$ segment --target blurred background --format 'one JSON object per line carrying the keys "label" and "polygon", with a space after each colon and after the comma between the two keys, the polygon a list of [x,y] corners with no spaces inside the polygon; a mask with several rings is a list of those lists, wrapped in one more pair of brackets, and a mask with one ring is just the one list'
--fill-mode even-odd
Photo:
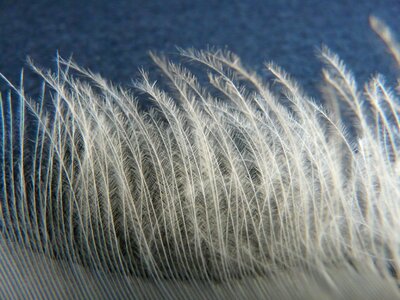
{"label": "blurred background", "polygon": [[[324,43],[338,54],[355,74],[360,85],[374,73],[384,73],[392,82],[398,73],[385,47],[369,27],[368,16],[372,14],[384,20],[400,38],[400,0],[366,0],[362,1],[340,0],[335,1],[307,0],[263,0],[214,0],[190,0],[89,0],[85,1],[17,0],[0,0],[0,72],[14,83],[18,84],[21,67],[27,67],[26,59],[29,55],[39,66],[55,69],[55,58],[57,50],[64,59],[71,56],[80,65],[93,71],[114,82],[129,87],[132,78],[138,74],[138,68],[142,66],[150,71],[154,68],[148,56],[149,49],[171,55],[177,52],[175,47],[204,49],[211,46],[230,50],[239,55],[245,65],[255,68],[260,74],[264,74],[263,61],[274,61],[297,79],[311,95],[316,94],[321,76],[321,65],[316,56],[316,49]],[[27,91],[34,93],[40,86],[41,79],[30,74],[25,83]],[[2,93],[9,88],[1,81],[0,86]]]}

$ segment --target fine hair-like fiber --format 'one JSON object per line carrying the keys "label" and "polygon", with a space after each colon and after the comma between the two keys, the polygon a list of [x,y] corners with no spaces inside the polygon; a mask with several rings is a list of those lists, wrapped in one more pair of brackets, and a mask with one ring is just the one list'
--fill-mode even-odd
{"label": "fine hair-like fiber", "polygon": [[[174,63],[162,56],[150,54],[163,76],[162,84],[154,82],[144,70],[129,90],[110,84],[98,75],[82,69],[70,60],[57,59],[56,73],[31,66],[44,80],[42,96],[34,100],[24,94],[22,73],[20,87],[16,87],[2,77],[14,91],[0,100],[0,293],[7,298],[208,298],[366,299],[399,297],[400,247],[399,119],[400,105],[396,89],[388,88],[382,75],[376,75],[362,88],[358,87],[351,73],[339,58],[326,47],[322,47],[318,54],[324,64],[321,100],[313,101],[286,73],[273,63],[265,64],[275,80],[269,83],[242,65],[238,57],[226,51],[215,50],[203,51],[179,49],[183,64]],[[389,29],[378,19],[371,17],[371,25],[385,43],[400,68],[400,48]]]}

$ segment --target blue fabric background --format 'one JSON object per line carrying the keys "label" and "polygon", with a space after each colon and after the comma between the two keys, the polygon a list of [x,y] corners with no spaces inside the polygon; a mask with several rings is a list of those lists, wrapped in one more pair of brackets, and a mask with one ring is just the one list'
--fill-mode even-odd
{"label": "blue fabric background", "polygon": [[[147,54],[150,49],[167,53],[176,53],[175,46],[186,48],[191,47],[202,49],[212,46],[227,48],[240,56],[245,64],[255,68],[262,74],[264,61],[274,61],[295,77],[312,95],[317,91],[321,65],[315,56],[317,47],[324,43],[340,55],[357,76],[359,84],[368,79],[371,73],[379,72],[386,75],[393,81],[398,72],[382,43],[369,28],[368,15],[373,14],[383,19],[400,36],[400,0],[333,1],[307,0],[300,1],[288,0],[247,1],[229,0],[204,1],[162,0],[155,1],[135,0],[60,1],[40,0],[0,0],[0,71],[13,82],[18,83],[20,69],[26,65],[26,56],[31,56],[40,66],[53,67],[57,49],[63,58],[73,55],[74,60],[84,67],[101,74],[114,82],[129,85],[131,78],[137,75],[138,67],[143,66],[151,71],[153,67]],[[26,81],[27,91],[33,91],[39,86],[40,78],[30,77]],[[3,81],[0,86],[2,92],[8,89]]]}

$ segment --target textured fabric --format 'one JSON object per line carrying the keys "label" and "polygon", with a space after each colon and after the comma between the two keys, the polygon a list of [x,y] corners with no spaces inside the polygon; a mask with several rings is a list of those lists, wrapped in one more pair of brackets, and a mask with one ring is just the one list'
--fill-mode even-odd
{"label": "textured fabric", "polygon": [[[119,84],[129,85],[139,66],[153,70],[147,52],[151,50],[169,53],[177,53],[175,47],[203,49],[208,47],[227,48],[241,57],[245,64],[264,72],[263,61],[272,61],[281,66],[313,94],[317,93],[320,80],[320,64],[314,59],[315,48],[325,44],[338,54],[353,71],[361,84],[374,72],[383,73],[393,80],[397,70],[388,56],[384,47],[372,33],[368,25],[368,16],[373,14],[382,19],[392,28],[400,28],[400,2],[396,0],[370,1],[327,1],[313,0],[297,1],[293,0],[273,1],[231,1],[227,0],[209,1],[198,0],[190,1],[171,0],[150,1],[128,0],[64,1],[38,0],[33,2],[4,0],[0,2],[0,71],[13,82],[18,82],[20,70],[28,55],[41,66],[55,68],[51,61],[58,51],[63,58],[73,55],[74,60],[81,65]],[[39,90],[40,80],[36,76],[36,80],[26,81],[26,90]],[[0,81],[1,92],[7,90],[5,83]]]}

